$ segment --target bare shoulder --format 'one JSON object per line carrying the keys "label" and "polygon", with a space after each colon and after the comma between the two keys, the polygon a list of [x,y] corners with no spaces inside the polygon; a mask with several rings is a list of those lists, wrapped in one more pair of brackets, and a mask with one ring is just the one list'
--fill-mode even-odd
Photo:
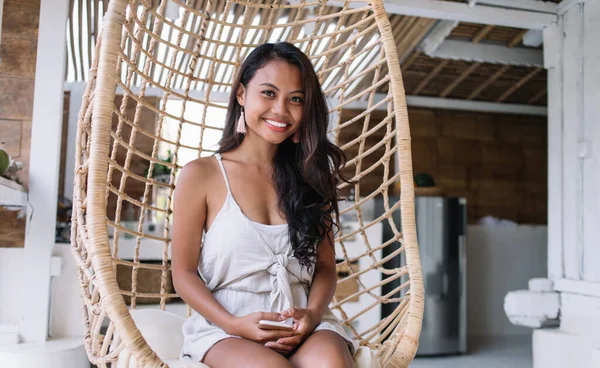
{"label": "bare shoulder", "polygon": [[193,182],[197,183],[210,181],[214,176],[218,169],[218,165],[215,159],[211,157],[202,157],[189,162],[183,166],[180,172],[178,180],[176,185],[184,184],[188,184],[189,182]]}
{"label": "bare shoulder", "polygon": [[211,157],[202,157],[189,162],[180,171],[176,185],[175,192],[179,191],[182,194],[193,194],[196,199],[201,195],[209,192],[212,184],[214,182],[215,174],[218,174],[219,169],[215,159]]}

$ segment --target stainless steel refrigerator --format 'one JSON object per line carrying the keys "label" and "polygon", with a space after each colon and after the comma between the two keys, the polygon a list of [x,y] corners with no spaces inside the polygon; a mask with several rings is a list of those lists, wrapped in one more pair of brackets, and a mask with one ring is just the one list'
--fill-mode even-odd
{"label": "stainless steel refrigerator", "polygon": [[[466,276],[466,202],[465,198],[417,196],[415,200],[415,211],[418,239],[425,291],[424,315],[417,356],[467,353]],[[402,278],[389,283],[382,288],[382,295],[387,294],[407,280]],[[405,265],[404,253],[385,264],[386,269]],[[392,313],[399,303],[390,303],[381,305],[382,318]],[[394,237],[390,225],[385,223],[383,227],[383,242]],[[384,213],[383,200],[375,198],[375,217]],[[400,246],[397,242],[385,248],[383,257],[387,256]],[[394,213],[393,217],[396,227],[401,230],[400,214],[399,210]],[[390,207],[397,202],[399,198],[390,198]],[[400,297],[404,291],[393,296]]]}

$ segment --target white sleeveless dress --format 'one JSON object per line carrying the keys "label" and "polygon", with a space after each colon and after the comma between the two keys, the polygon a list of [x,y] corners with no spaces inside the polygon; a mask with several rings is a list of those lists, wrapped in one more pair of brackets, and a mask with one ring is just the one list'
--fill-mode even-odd
{"label": "white sleeveless dress", "polygon": [[[281,312],[289,307],[303,308],[307,306],[308,294],[313,274],[301,267],[299,261],[293,256],[293,252],[287,231],[288,224],[266,225],[252,221],[243,213],[232,195],[229,183],[220,154],[216,153],[215,156],[221,168],[227,189],[227,195],[223,206],[216,216],[209,230],[203,234],[202,248],[198,268],[199,274],[217,301],[234,316],[242,316],[256,312]],[[190,359],[196,362],[202,362],[209,349],[220,340],[236,336],[230,335],[192,309],[192,314],[183,325],[184,344],[181,353],[181,359]],[[328,308],[322,320],[315,330],[331,330],[342,336],[346,341],[353,356],[360,343],[353,339],[348,331]]]}

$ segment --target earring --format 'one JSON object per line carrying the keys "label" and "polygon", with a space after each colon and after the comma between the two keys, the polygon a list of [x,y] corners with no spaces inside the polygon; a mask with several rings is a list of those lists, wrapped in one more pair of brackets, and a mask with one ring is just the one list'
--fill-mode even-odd
{"label": "earring", "polygon": [[245,134],[247,132],[246,127],[244,111],[244,107],[242,105],[241,109],[240,116],[237,123],[237,132],[241,134]]}
{"label": "earring", "polygon": [[297,132],[293,134],[292,141],[297,144],[297,142],[298,144],[300,140],[299,133]]}

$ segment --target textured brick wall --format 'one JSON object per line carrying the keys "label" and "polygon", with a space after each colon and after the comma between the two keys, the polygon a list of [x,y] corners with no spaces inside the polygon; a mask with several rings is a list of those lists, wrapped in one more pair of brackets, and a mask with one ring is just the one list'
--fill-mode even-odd
{"label": "textured brick wall", "polygon": [[[29,161],[31,134],[31,123],[33,107],[33,96],[38,30],[39,11],[40,5],[39,0],[4,0],[0,52],[0,142],[8,151],[13,158],[23,162],[24,168],[19,174],[26,187],[28,182]],[[0,247],[22,247],[24,242],[25,218],[19,216],[19,211],[0,208],[0,224],[9,224],[0,228]]]}
{"label": "textured brick wall", "polygon": [[[414,172],[425,172],[431,175],[445,195],[467,197],[469,222],[475,222],[483,216],[490,215],[508,219],[521,223],[545,224],[547,208],[547,125],[545,117],[535,117],[425,109],[408,109],[411,126],[413,165]],[[379,169],[364,181],[366,193],[371,192],[378,183],[375,176],[382,177]],[[348,131],[342,135],[342,143],[359,134],[363,124],[354,124],[356,132]],[[377,114],[373,114],[372,126],[383,118]],[[351,117],[358,112],[346,111],[343,119]],[[370,141],[377,141],[376,136]],[[373,155],[381,157],[381,153]]]}

